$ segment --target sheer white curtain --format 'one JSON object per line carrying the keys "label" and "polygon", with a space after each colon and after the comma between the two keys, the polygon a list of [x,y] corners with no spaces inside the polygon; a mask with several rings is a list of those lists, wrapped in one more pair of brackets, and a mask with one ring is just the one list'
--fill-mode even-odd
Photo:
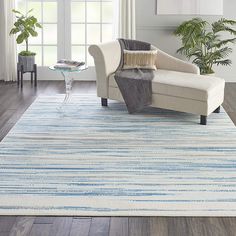
{"label": "sheer white curtain", "polygon": [[119,32],[118,33],[119,37],[129,39],[135,39],[136,37],[136,28],[135,9],[135,0],[119,0],[119,19],[118,26],[119,24],[118,30]]}
{"label": "sheer white curtain", "polygon": [[11,10],[15,8],[15,0],[0,0],[0,80],[11,81],[15,81],[16,79],[16,46],[15,37],[11,36],[8,35],[10,31],[13,26],[14,20],[14,15]]}

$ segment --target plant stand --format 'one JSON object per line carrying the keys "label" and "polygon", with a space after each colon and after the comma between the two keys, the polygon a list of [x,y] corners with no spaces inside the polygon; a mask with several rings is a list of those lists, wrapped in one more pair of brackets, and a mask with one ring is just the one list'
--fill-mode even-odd
{"label": "plant stand", "polygon": [[31,85],[33,82],[34,79],[34,86],[37,87],[37,66],[38,65],[34,64],[33,69],[32,71],[26,71],[24,70],[24,66],[19,64],[18,62],[17,67],[17,82],[18,88],[20,85],[22,89],[23,87],[23,77],[25,73],[31,73]]}

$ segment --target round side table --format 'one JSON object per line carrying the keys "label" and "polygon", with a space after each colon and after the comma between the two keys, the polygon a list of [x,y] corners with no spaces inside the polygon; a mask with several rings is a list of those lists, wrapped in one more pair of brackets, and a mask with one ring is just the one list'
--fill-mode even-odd
{"label": "round side table", "polygon": [[65,82],[66,94],[64,100],[63,104],[64,103],[68,100],[68,99],[71,93],[72,89],[73,79],[70,75],[72,73],[79,73],[88,69],[88,67],[84,65],[82,66],[81,66],[73,70],[63,69],[55,68],[54,66],[50,66],[49,69],[55,71],[57,71],[61,73],[63,77]]}

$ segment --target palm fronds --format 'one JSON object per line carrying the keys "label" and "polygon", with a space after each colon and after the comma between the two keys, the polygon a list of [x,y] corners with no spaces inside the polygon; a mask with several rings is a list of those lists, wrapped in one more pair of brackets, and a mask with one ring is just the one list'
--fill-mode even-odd
{"label": "palm fronds", "polygon": [[234,26],[236,25],[236,21],[232,20],[228,20],[224,18],[221,19],[213,23],[212,24],[212,29],[214,33],[218,33],[224,31],[228,32],[234,35],[236,35],[236,30],[235,30],[229,26]]}
{"label": "palm fronds", "polygon": [[207,24],[207,22],[202,20],[201,18],[194,18],[190,21],[186,21],[181,24],[177,29],[175,32],[175,35],[182,37],[182,41],[183,45],[192,46],[194,46],[196,43],[195,39],[201,34],[202,30]]}
{"label": "palm fronds", "polygon": [[236,37],[234,38],[223,40],[222,40],[214,45],[218,48],[222,48],[221,47],[226,45],[230,43],[234,44],[236,41]]}
{"label": "palm fronds", "polygon": [[232,64],[232,61],[229,59],[225,59],[227,60],[216,61],[216,63],[217,65],[228,66]]}
{"label": "palm fronds", "polygon": [[[228,47],[229,44],[234,44],[236,41],[236,37],[231,38],[221,39],[222,37],[221,32],[227,32],[231,34],[236,35],[236,30],[231,27],[236,25],[236,21],[223,18],[211,24],[205,21],[200,18],[193,18],[192,20],[186,21],[181,24],[176,30],[174,34],[181,38],[182,43],[182,47],[177,50],[177,53],[181,54],[185,56],[189,59],[193,58],[193,63],[199,66],[202,74],[211,73],[214,71],[212,69],[213,65],[220,65],[227,66],[232,64],[231,60],[226,59],[232,52],[232,48]],[[211,28],[209,31],[209,25]]]}

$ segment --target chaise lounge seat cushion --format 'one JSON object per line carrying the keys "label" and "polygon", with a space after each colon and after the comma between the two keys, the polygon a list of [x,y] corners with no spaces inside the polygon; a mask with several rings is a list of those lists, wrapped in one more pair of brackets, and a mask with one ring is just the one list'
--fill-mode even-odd
{"label": "chaise lounge seat cushion", "polygon": [[[158,69],[160,70],[155,71],[155,76],[152,82],[152,86],[153,94],[159,94],[166,95],[174,97],[184,98],[201,101],[207,101],[212,99],[217,96],[221,95],[224,90],[225,82],[223,79],[217,77],[207,76],[202,76],[195,74],[186,73],[167,70],[162,70]],[[117,88],[118,87],[114,78],[115,73],[109,76],[109,87]]]}

